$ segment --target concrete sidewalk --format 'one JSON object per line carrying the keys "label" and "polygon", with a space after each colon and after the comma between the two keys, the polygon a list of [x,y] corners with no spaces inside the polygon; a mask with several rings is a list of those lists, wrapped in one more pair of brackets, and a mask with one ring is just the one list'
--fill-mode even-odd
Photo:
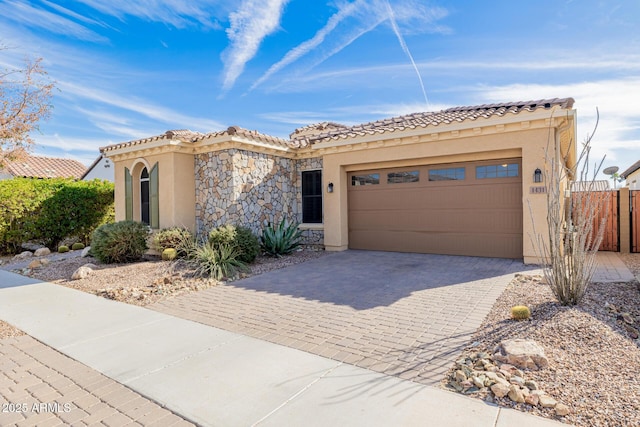
{"label": "concrete sidewalk", "polygon": [[44,343],[100,372],[192,421],[202,425],[241,426],[259,425],[264,426],[296,425],[315,426],[337,425],[346,426],[513,426],[551,426],[559,423],[515,411],[486,404],[479,400],[378,373],[275,344],[228,332],[139,307],[111,301],[78,291],[0,271],[0,318],[14,325]]}

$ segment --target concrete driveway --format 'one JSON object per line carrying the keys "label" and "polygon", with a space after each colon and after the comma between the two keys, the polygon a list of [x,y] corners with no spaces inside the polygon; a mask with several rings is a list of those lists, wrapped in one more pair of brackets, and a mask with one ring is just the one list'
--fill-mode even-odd
{"label": "concrete driveway", "polygon": [[148,307],[158,311],[308,352],[375,371],[430,385],[438,383],[480,324],[515,273],[527,269],[519,260],[363,251],[347,251],[332,254],[304,263],[161,302]]}

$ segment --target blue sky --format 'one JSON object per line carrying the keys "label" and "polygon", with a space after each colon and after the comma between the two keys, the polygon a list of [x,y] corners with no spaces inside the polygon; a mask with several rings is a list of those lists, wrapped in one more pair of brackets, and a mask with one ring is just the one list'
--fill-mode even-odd
{"label": "blue sky", "polygon": [[592,131],[597,106],[600,112],[600,125],[593,142],[593,156],[608,155],[604,166],[617,165],[623,170],[640,158],[640,1],[576,1],[544,0],[532,2],[498,1],[353,0],[321,1],[299,0],[70,0],[57,2],[44,0],[0,0],[0,42],[12,49],[0,51],[0,67],[18,66],[25,56],[40,57],[56,84],[53,115],[34,136],[37,154],[70,157],[89,165],[98,155],[98,147],[184,128],[204,132],[220,130],[235,125],[286,138],[296,127],[325,120],[353,124],[419,111],[434,111],[453,106],[571,96],[577,100],[580,142]]}

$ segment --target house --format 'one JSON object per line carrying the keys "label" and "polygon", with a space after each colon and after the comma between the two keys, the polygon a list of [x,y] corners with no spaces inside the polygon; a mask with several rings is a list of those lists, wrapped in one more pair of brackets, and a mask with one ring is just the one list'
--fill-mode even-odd
{"label": "house", "polygon": [[112,166],[112,162],[101,154],[86,170],[80,178],[82,180],[89,181],[95,179],[108,180],[106,181],[114,182],[114,169]]}
{"label": "house", "polygon": [[640,160],[636,162],[623,172],[619,175],[626,180],[626,186],[631,190],[640,190]]}
{"label": "house", "polygon": [[16,160],[7,162],[4,167],[0,168],[0,179],[9,179],[15,177],[40,178],[73,178],[78,179],[84,174],[86,167],[81,163],[75,160],[69,159],[38,156],[29,155],[25,155]]}
{"label": "house", "polygon": [[[127,218],[148,223],[154,228],[185,225],[200,234],[227,222],[247,225],[258,233],[266,223],[285,217],[300,222],[308,243],[323,244],[326,250],[362,249],[515,258],[531,263],[538,260],[529,236],[534,235],[534,218],[537,232],[545,234],[547,206],[544,185],[545,153],[550,144],[559,143],[571,166],[575,161],[575,112],[572,98],[460,107],[434,112],[418,113],[352,126],[327,122],[296,129],[287,140],[234,126],[222,131],[207,133],[176,130],[152,137],[101,147],[102,154],[113,161],[115,168],[115,204],[117,221]],[[564,161],[560,155],[553,161]]]}

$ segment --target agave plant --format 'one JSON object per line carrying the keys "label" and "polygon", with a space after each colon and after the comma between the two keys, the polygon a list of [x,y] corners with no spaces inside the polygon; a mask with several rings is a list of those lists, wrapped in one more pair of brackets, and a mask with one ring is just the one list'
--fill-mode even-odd
{"label": "agave plant", "polygon": [[204,244],[193,247],[189,256],[189,262],[195,269],[196,274],[207,277],[211,277],[217,280],[221,280],[225,278],[233,278],[240,272],[248,271],[246,264],[238,259],[239,252],[235,247],[227,245],[212,246],[210,242],[205,242]]}
{"label": "agave plant", "polygon": [[261,244],[263,251],[269,255],[279,257],[283,255],[289,254],[295,250],[301,244],[302,232],[298,229],[299,223],[291,223],[287,225],[284,218],[280,223],[274,226],[270,222],[268,225],[263,231],[261,238]]}

